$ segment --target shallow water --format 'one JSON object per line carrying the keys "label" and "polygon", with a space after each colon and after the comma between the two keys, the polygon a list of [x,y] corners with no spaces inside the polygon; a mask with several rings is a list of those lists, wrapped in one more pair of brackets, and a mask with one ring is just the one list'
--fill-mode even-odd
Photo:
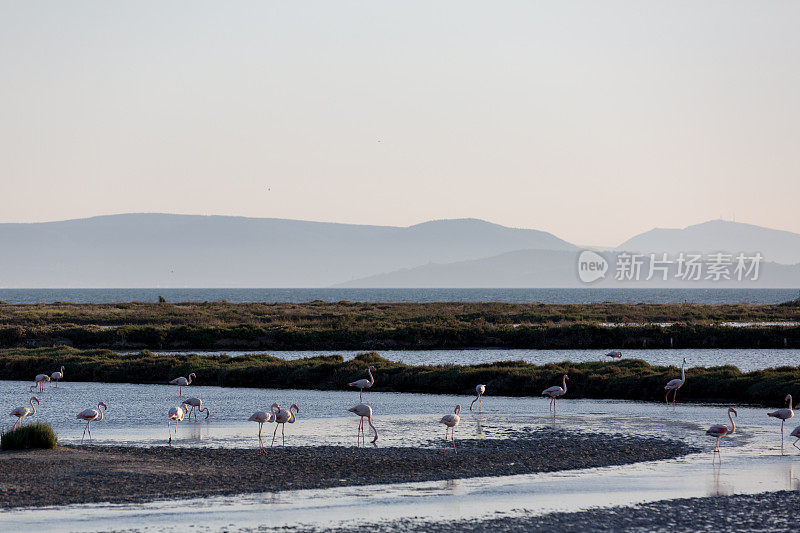
{"label": "shallow water", "polygon": [[[503,349],[488,348],[484,349],[420,350],[378,350],[379,355],[389,360],[412,365],[461,365],[490,363],[497,361],[515,361],[520,360],[535,364],[558,363],[565,361],[580,362],[612,360],[604,355],[610,350],[589,350],[573,349],[559,350]],[[800,365],[800,349],[641,349],[623,351],[623,358],[640,359],[657,366],[680,365],[683,356],[687,357],[687,368],[733,365],[745,372],[773,367]],[[306,351],[201,351],[189,352],[202,355],[214,355],[227,354],[233,357],[254,353],[265,353],[288,360],[293,360],[307,357],[338,354],[349,360],[366,350],[340,351],[310,350]],[[181,351],[153,351],[157,354],[188,353]],[[126,351],[125,353],[138,353],[138,351]]]}
{"label": "shallow water", "polygon": [[[726,406],[678,404],[675,410],[659,403],[562,399],[556,417],[549,416],[546,399],[488,396],[480,413],[465,411],[455,438],[502,438],[514,429],[553,427],[592,433],[618,433],[683,439],[708,451],[678,459],[623,466],[554,473],[300,491],[121,505],[100,504],[0,512],[0,521],[10,530],[27,531],[40,530],[165,529],[202,531],[304,523],[328,525],[414,516],[438,520],[557,510],[576,510],[597,505],[627,504],[671,498],[800,489],[800,454],[786,438],[785,455],[780,455],[780,422],[765,416],[768,409],[738,406],[737,434],[722,440],[722,466],[712,466],[710,451],[714,441],[703,433],[711,424],[727,422]],[[180,423],[176,446],[257,447],[257,425],[245,421],[252,412],[278,400],[283,405],[296,402],[302,407],[296,424],[286,426],[287,445],[353,444],[358,420],[345,411],[359,400],[357,391],[303,391],[202,387],[191,385],[184,392],[202,397],[213,413],[209,421]],[[39,395],[42,402],[36,418],[54,423],[62,442],[78,442],[83,425],[73,414],[104,398],[110,405],[106,420],[94,424],[95,444],[166,445],[166,410],[178,402],[177,388],[165,385],[139,385],[66,382]],[[458,402],[468,409],[470,397],[367,392],[364,399],[372,405],[381,437],[377,445],[439,446],[443,435],[437,420]],[[27,382],[0,382],[0,403],[10,406],[25,403]],[[57,525],[51,521],[55,513],[59,518]],[[795,426],[787,423],[786,434]]]}

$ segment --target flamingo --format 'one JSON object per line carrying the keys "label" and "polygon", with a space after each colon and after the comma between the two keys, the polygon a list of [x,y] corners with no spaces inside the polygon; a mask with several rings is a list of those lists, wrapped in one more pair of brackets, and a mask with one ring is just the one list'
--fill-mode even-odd
{"label": "flamingo", "polygon": [[790,436],[795,437],[798,439],[792,444],[797,448],[800,449],[800,447],[798,447],[798,442],[800,442],[800,426],[797,426],[790,434]]}
{"label": "flamingo", "polygon": [[259,439],[260,447],[259,453],[266,453],[266,452],[263,446],[262,436],[261,436],[263,424],[273,422],[276,418],[276,414],[280,409],[279,404],[274,403],[271,407],[269,412],[265,411],[259,411],[254,413],[248,420],[258,422],[259,424],[259,431],[258,435]]}
{"label": "flamingo", "polygon": [[357,438],[357,446],[359,437],[363,438],[365,443],[364,428],[364,418],[366,417],[369,425],[375,433],[375,436],[371,443],[375,443],[378,439],[378,433],[372,421],[372,407],[364,403],[360,403],[355,406],[347,410],[361,417],[358,429]]}
{"label": "flamingo", "polygon": [[377,369],[373,366],[369,366],[368,371],[369,379],[361,379],[350,383],[347,385],[360,389],[360,401],[363,400],[363,390],[368,389],[372,387],[374,383],[374,378],[372,374]]}
{"label": "flamingo", "polygon": [[179,386],[179,396],[182,396],[182,386],[187,386],[192,383],[192,379],[196,379],[196,374],[192,373],[188,375],[188,379],[185,377],[179,377],[172,380],[168,383],[170,384]]}
{"label": "flamingo", "polygon": [[65,367],[61,366],[59,371],[54,372],[50,377],[52,381],[55,381],[55,388],[58,388],[58,381],[64,377],[64,368]]}
{"label": "flamingo", "polygon": [[567,391],[566,381],[570,378],[565,374],[562,381],[563,387],[555,386],[550,387],[546,389],[542,392],[542,395],[550,397],[550,407],[554,414],[556,410],[556,399],[564,395]]}
{"label": "flamingo", "polygon": [[[282,434],[283,446],[285,446],[285,423],[293,423],[296,421],[296,417],[292,410],[296,413],[299,412],[299,408],[295,403],[288,410],[279,408],[275,416],[276,427],[274,432],[273,439],[271,446],[275,444],[274,443],[278,426],[280,424],[282,428]],[[275,403],[273,407],[278,406]]]}
{"label": "flamingo", "polygon": [[46,374],[37,374],[34,380],[35,384],[30,386],[30,392],[34,392],[38,386],[39,392],[43,392],[44,382],[50,381],[51,377]]}
{"label": "flamingo", "polygon": [[19,407],[13,410],[10,414],[10,416],[15,416],[19,419],[15,423],[12,429],[14,429],[19,425],[21,428],[21,420],[26,417],[35,415],[37,411],[35,406],[33,404],[34,400],[39,405],[39,401],[37,397],[32,397],[29,402],[30,407]]}
{"label": "flamingo", "polygon": [[482,408],[482,397],[486,390],[486,386],[482,384],[478,384],[475,388],[477,395],[476,399],[472,401],[470,406],[470,410],[473,410],[473,406],[476,400],[479,402],[479,410],[483,409]]}
{"label": "flamingo", "polygon": [[[201,412],[205,411],[206,415],[206,420],[210,415],[210,410],[206,407],[202,407],[202,401],[200,398],[192,397],[184,401],[181,407],[187,411],[187,418],[191,418],[193,412],[195,416],[195,420],[197,420],[197,412]],[[190,411],[189,406],[191,409]]]}
{"label": "flamingo", "polygon": [[[90,443],[92,440],[90,426],[90,422],[103,420],[104,416],[104,412],[107,408],[107,404],[103,402],[99,402],[97,409],[88,409],[81,412],[76,415],[76,418],[87,421],[82,437],[81,444],[83,444],[87,429],[90,437]],[[103,410],[100,410],[102,406]]]}
{"label": "flamingo", "polygon": [[611,351],[605,354],[606,357],[615,358],[622,358],[622,354],[623,355],[621,351]]}
{"label": "flamingo", "polygon": [[452,429],[451,438],[455,454],[457,452],[454,440],[454,434],[455,428],[460,422],[460,418],[459,414],[461,410],[461,406],[457,405],[454,410],[454,413],[446,415],[439,421],[446,426],[445,441],[445,447],[443,453],[446,453],[447,447],[447,436],[448,430]]}
{"label": "flamingo", "polygon": [[[781,428],[782,444],[781,448],[783,451],[783,441],[784,443],[783,429],[785,421],[793,417],[794,413],[792,409],[792,398],[791,394],[787,394],[784,400],[788,402],[788,408],[782,408],[770,413],[767,413],[767,416],[777,418],[782,420]],[[800,409],[800,403],[798,407]]]}
{"label": "flamingo", "polygon": [[736,415],[738,418],[738,414],[735,409],[731,407],[728,410],[728,415],[731,422],[731,427],[730,431],[726,425],[714,425],[706,431],[706,434],[716,438],[716,445],[713,454],[719,454],[720,452],[719,446],[720,438],[730,433],[735,433],[736,429],[735,423],[731,415]]}
{"label": "flamingo", "polygon": [[171,444],[172,437],[171,432],[171,425],[172,421],[175,421],[175,434],[177,438],[177,423],[184,419],[184,410],[180,407],[171,407],[168,413],[168,432],[170,433],[169,440],[169,444]]}
{"label": "flamingo", "polygon": [[673,408],[675,405],[677,393],[677,390],[683,386],[685,382],[685,369],[686,359],[684,356],[681,371],[681,379],[674,379],[668,382],[665,386],[666,393],[665,400],[668,406],[668,397],[670,391],[674,391],[673,400]]}

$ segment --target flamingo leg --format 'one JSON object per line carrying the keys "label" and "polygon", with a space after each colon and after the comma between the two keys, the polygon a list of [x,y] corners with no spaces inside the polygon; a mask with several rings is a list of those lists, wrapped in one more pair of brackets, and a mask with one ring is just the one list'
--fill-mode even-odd
{"label": "flamingo leg", "polygon": [[274,431],[273,438],[271,446],[275,445],[274,444],[275,439],[277,430],[278,429],[278,425],[276,422],[276,426]]}
{"label": "flamingo leg", "polygon": [[260,447],[259,452],[260,453],[264,452],[262,437],[262,431],[263,423],[259,423],[259,430],[258,435]]}
{"label": "flamingo leg", "polygon": [[88,432],[90,438],[90,442],[92,442],[92,439],[90,425],[91,421],[89,421],[88,423],[87,421],[87,425],[86,429],[88,430]]}
{"label": "flamingo leg", "polygon": [[675,408],[677,393],[677,389],[675,389],[673,396],[673,408]]}
{"label": "flamingo leg", "polygon": [[171,443],[172,438],[171,425],[171,421],[168,421],[168,428],[169,439],[168,441],[170,445]]}
{"label": "flamingo leg", "polygon": [[781,444],[781,451],[783,455],[784,445],[784,431],[783,433],[784,422],[786,421],[782,420],[781,431],[781,435],[782,439]]}
{"label": "flamingo leg", "polygon": [[455,428],[453,428],[451,432],[451,440],[453,445],[454,451],[454,453],[458,453],[457,452],[454,439],[454,434]]}
{"label": "flamingo leg", "polygon": [[282,424],[282,446],[285,447],[285,424]]}
{"label": "flamingo leg", "polygon": [[447,437],[449,428],[446,425],[445,440],[445,447],[443,451],[443,453],[446,453],[447,447]]}
{"label": "flamingo leg", "polygon": [[363,389],[364,388],[360,389],[360,401],[363,401]]}
{"label": "flamingo leg", "polygon": [[16,429],[16,428],[19,424],[20,426],[21,418],[18,417],[18,419],[15,423],[12,429]]}
{"label": "flamingo leg", "polygon": [[479,410],[482,410],[482,393],[479,397]]}

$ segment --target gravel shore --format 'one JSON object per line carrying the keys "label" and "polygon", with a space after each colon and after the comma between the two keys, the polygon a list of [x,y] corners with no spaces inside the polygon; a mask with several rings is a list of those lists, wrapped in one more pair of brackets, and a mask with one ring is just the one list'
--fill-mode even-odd
{"label": "gravel shore", "polygon": [[409,519],[325,530],[296,528],[290,530],[296,532],[328,531],[338,533],[425,532],[429,533],[480,532],[490,531],[494,533],[541,532],[622,532],[641,533],[653,531],[668,531],[672,533],[714,531],[741,532],[771,532],[798,531],[800,527],[797,511],[800,507],[800,491],[784,491],[750,495],[722,496],[714,497],[668,500],[628,507],[601,508],[572,513],[553,513],[540,516],[527,516],[446,522],[431,522]]}
{"label": "gravel shore", "polygon": [[671,458],[695,451],[681,441],[594,434],[590,436],[558,430],[538,430],[530,432],[521,431],[509,438],[497,440],[459,440],[459,453],[443,455],[441,448],[362,448],[329,446],[273,448],[265,455],[254,450],[220,449],[97,447],[58,447],[54,450],[0,452],[0,508],[42,506],[100,502],[136,502],[215,495],[463,478],[481,476],[498,476],[613,465]]}

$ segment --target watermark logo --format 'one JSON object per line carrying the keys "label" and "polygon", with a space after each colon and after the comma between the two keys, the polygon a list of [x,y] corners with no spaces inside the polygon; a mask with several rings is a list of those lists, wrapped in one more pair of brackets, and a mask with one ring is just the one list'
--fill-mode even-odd
{"label": "watermark logo", "polygon": [[[627,282],[658,280],[663,282],[672,280],[686,282],[757,281],[760,275],[762,263],[764,259],[763,254],[727,253],[719,252],[710,254],[682,253],[670,256],[666,253],[636,253],[620,252],[613,255],[613,280]],[[578,257],[578,272],[580,280],[586,284],[605,278],[610,268],[609,261],[596,252],[585,250]]]}
{"label": "watermark logo", "polygon": [[590,283],[598,280],[604,278],[609,266],[607,260],[599,254],[590,250],[583,250],[579,256],[578,261],[578,274],[581,281],[585,283]]}

